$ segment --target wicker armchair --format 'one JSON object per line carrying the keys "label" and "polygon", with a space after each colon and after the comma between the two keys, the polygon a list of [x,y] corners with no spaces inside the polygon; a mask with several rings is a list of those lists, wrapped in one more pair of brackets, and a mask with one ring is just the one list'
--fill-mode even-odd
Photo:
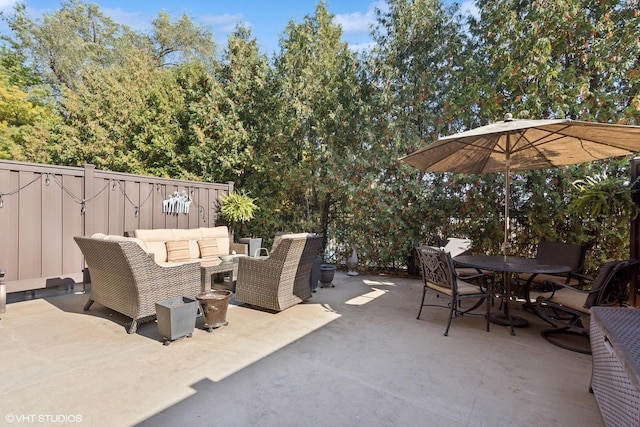
{"label": "wicker armchair", "polygon": [[179,296],[194,298],[202,290],[200,263],[190,263],[169,267],[162,267],[155,262],[152,254],[147,254],[135,241],[122,241],[108,240],[85,237],[73,237],[84,255],[91,279],[91,291],[89,299],[84,307],[85,311],[89,309],[94,301],[133,319],[127,333],[135,333],[139,324],[155,319],[155,302]]}
{"label": "wicker armchair", "polygon": [[243,257],[239,258],[238,273],[236,284],[236,300],[254,306],[276,311],[281,311],[299,303],[311,297],[310,278],[313,261],[322,250],[322,235],[291,234],[281,236],[281,240],[268,256],[263,258]]}

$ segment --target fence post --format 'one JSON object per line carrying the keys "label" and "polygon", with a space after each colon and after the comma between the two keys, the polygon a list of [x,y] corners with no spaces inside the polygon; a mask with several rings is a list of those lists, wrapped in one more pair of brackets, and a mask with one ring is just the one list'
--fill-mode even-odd
{"label": "fence post", "polygon": [[87,207],[81,220],[83,222],[82,229],[83,235],[90,236],[95,233],[96,212],[95,201],[93,200],[95,196],[94,179],[95,181],[95,165],[91,164],[84,164],[83,169],[84,169],[83,180],[83,199],[91,201]]}
{"label": "fence post", "polygon": [[0,270],[0,314],[5,313],[6,311],[6,294],[5,275],[5,271],[1,269]]}

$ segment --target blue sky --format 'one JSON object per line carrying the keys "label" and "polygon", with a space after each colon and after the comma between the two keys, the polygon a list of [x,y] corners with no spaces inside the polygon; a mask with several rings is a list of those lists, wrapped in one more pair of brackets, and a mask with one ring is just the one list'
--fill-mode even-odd
{"label": "blue sky", "polygon": [[[86,3],[97,3],[105,14],[121,24],[125,24],[136,30],[143,31],[149,28],[151,21],[162,11],[167,12],[171,17],[176,19],[186,12],[197,24],[210,29],[216,42],[220,45],[226,44],[228,34],[240,23],[251,28],[253,36],[256,37],[263,53],[270,54],[278,50],[279,39],[290,19],[300,24],[306,15],[313,15],[319,0],[235,0],[231,1],[211,0],[186,0],[167,2],[161,2],[149,0],[87,0]],[[325,0],[329,12],[335,15],[336,22],[343,27],[343,39],[355,49],[361,48],[371,41],[369,33],[369,25],[374,22],[374,10],[376,6],[384,7],[386,1],[364,0]],[[36,19],[44,14],[60,9],[61,2],[57,0],[24,0],[29,16]],[[0,11],[9,11],[18,0],[0,0]]]}

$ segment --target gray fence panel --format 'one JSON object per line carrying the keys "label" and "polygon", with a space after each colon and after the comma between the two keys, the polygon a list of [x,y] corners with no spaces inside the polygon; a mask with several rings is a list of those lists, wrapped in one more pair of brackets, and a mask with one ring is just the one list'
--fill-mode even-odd
{"label": "gray fence panel", "polygon": [[[0,246],[0,269],[5,269],[7,293],[80,282],[84,266],[83,256],[72,237],[79,235],[91,235],[97,232],[122,235],[139,228],[192,228],[216,226],[218,220],[219,196],[233,191],[233,183],[210,183],[168,179],[96,170],[92,164],[79,168],[5,161],[0,161],[0,235],[2,239]],[[192,197],[188,213],[163,213],[163,202],[175,192]]]}

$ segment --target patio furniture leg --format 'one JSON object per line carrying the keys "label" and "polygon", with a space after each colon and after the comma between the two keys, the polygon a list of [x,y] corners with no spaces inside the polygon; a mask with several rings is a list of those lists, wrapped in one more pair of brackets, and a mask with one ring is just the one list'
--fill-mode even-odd
{"label": "patio furniture leg", "polygon": [[89,299],[83,308],[84,311],[90,310],[89,309],[93,303],[94,301],[91,299]]}
{"label": "patio furniture leg", "polygon": [[490,308],[492,304],[493,300],[493,285],[489,283],[488,288],[488,292],[491,296],[486,298],[486,331],[490,333]]}
{"label": "patio furniture leg", "polygon": [[448,336],[448,333],[451,323],[455,309],[455,303],[454,305],[453,303],[449,305],[451,306],[450,313],[447,326],[445,332],[444,331],[444,336]]}
{"label": "patio furniture leg", "polygon": [[419,312],[417,316],[417,319],[420,319],[420,317],[422,310],[424,306],[424,302],[426,294],[426,287],[423,286],[423,293],[422,300]]}
{"label": "patio furniture leg", "polygon": [[137,330],[138,325],[138,321],[137,320],[133,320],[127,332],[129,333],[127,334],[132,334],[136,332]]}

